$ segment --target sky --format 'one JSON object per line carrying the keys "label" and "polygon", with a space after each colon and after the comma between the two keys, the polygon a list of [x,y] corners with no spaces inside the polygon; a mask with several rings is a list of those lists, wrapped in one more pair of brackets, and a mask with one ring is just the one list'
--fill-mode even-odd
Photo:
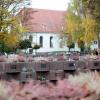
{"label": "sky", "polygon": [[68,3],[72,0],[31,0],[32,2],[32,7],[37,8],[44,9],[57,10],[66,10],[68,5]]}

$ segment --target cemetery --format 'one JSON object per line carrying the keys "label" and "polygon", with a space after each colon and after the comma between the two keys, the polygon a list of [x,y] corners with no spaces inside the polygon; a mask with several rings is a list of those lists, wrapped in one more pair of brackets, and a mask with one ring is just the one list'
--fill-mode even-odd
{"label": "cemetery", "polygon": [[[46,55],[41,57],[39,54],[34,57],[30,56],[31,57],[24,57],[26,56],[21,54],[13,57],[11,57],[11,56],[7,58],[3,56],[0,56],[0,80],[1,78],[0,84],[0,99],[3,100],[51,100],[99,100],[100,86],[99,87],[100,79],[100,60],[99,56],[92,55],[92,56],[86,54],[86,55],[73,54],[73,56],[68,54],[66,55],[59,54],[55,56],[54,57],[54,53],[52,56],[48,55],[49,56]],[[3,94],[2,96],[1,94],[2,92]]]}
{"label": "cemetery", "polygon": [[[100,100],[100,0],[42,0],[0,0],[0,100]],[[39,3],[38,7],[34,6]],[[59,7],[62,6],[62,8]]]}
{"label": "cemetery", "polygon": [[[11,56],[7,58],[2,56],[0,56],[0,78],[3,79],[10,81],[10,80],[14,79],[20,81],[27,81],[28,79],[41,80],[57,80],[58,77],[62,79],[67,78],[69,74],[73,74],[71,75],[78,74],[80,72],[85,72],[85,73],[89,71],[93,71],[97,70],[99,73],[100,69],[100,57],[95,55],[89,55],[83,54],[85,55],[73,54],[68,55],[63,54],[53,55],[52,56],[48,55],[48,56],[44,54],[44,57],[38,54],[37,57],[31,57],[33,56],[26,57],[23,55],[19,55],[12,57]],[[2,61],[3,60],[5,61]]]}

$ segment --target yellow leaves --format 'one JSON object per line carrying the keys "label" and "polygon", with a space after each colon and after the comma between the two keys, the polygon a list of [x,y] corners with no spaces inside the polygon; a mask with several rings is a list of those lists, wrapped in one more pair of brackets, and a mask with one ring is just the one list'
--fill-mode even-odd
{"label": "yellow leaves", "polygon": [[3,41],[5,45],[6,43],[6,45],[11,48],[15,47],[18,42],[19,42],[20,38],[19,34],[13,34],[15,33],[9,34],[2,32],[0,32],[0,41]]}
{"label": "yellow leaves", "polygon": [[97,38],[96,29],[96,21],[93,19],[89,17],[85,17],[87,18],[84,18],[82,22],[82,26],[84,29],[84,41],[87,43],[91,43],[91,41],[95,40]]}
{"label": "yellow leaves", "polygon": [[67,16],[67,21],[66,19],[67,27],[67,33],[69,33],[72,37],[73,41],[76,41],[81,38],[83,42],[84,41],[86,44],[90,44],[93,40],[97,39],[96,26],[97,25],[95,20],[88,16],[85,18],[81,18],[80,20],[79,16],[75,15],[71,13],[68,13]]}
{"label": "yellow leaves", "polygon": [[86,32],[95,30],[96,22],[96,21],[89,17],[87,17],[83,19],[82,26],[85,28]]}
{"label": "yellow leaves", "polygon": [[66,17],[66,29],[68,34],[71,35],[73,41],[77,41],[78,39],[79,38],[80,38],[82,32],[81,25],[81,20],[80,16],[79,16],[72,12],[68,11]]}
{"label": "yellow leaves", "polygon": [[77,29],[79,25],[79,24],[70,13],[67,15],[67,29],[68,33],[72,34],[73,32],[77,31]]}
{"label": "yellow leaves", "polygon": [[18,15],[17,15],[19,11],[18,11],[20,7],[21,6],[17,6],[21,4],[22,6],[22,2],[25,0],[1,0],[2,4],[1,2],[0,9],[0,42],[5,44],[3,45],[6,47],[10,47],[11,49],[16,46],[16,45],[19,41],[21,38],[21,37],[26,31],[21,25],[21,20]]}
{"label": "yellow leaves", "polygon": [[0,32],[0,40],[3,40],[5,36],[6,35],[2,32]]}
{"label": "yellow leaves", "polygon": [[5,44],[9,47],[13,47],[17,45],[15,44],[17,44],[19,40],[19,36],[16,34],[8,34],[5,39],[6,43]]}
{"label": "yellow leaves", "polygon": [[[72,1],[69,6],[67,11],[66,20],[66,31],[67,31],[66,33],[70,35],[71,35],[72,39],[72,40],[76,42],[80,39],[86,43],[84,44],[86,44],[90,45],[92,41],[97,39],[97,30],[99,29],[98,25],[99,26],[96,21],[98,20],[94,19],[92,18],[96,18],[90,15],[92,14],[88,13],[86,13],[90,11],[90,9],[84,8],[84,7],[88,6],[84,4],[87,3],[88,5],[88,2],[84,1],[84,0],[80,3],[79,1],[81,0],[73,0]],[[81,9],[81,7],[83,8],[85,9]],[[85,3],[81,4],[83,2]]]}
{"label": "yellow leaves", "polygon": [[0,40],[4,42],[8,47],[13,48],[15,45],[16,47],[16,45],[21,38],[21,37],[25,31],[25,30],[20,24],[20,19],[17,19],[19,18],[15,16],[11,16],[11,17],[6,19],[2,21],[4,23],[0,26],[2,27],[2,32],[0,32]]}
{"label": "yellow leaves", "polygon": [[75,28],[76,24],[76,23],[70,20],[68,20],[67,23],[67,27],[68,33],[72,33],[75,32],[76,26]]}

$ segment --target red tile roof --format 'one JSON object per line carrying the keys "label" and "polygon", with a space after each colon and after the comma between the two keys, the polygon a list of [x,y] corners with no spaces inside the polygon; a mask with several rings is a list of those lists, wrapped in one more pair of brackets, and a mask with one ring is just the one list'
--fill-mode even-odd
{"label": "red tile roof", "polygon": [[21,11],[21,15],[24,15],[22,22],[23,24],[24,25],[28,28],[29,32],[53,32],[57,33],[55,32],[60,32],[64,24],[65,13],[67,12],[63,11],[58,11],[52,10],[38,9],[28,8],[26,9],[25,7],[25,9]]}

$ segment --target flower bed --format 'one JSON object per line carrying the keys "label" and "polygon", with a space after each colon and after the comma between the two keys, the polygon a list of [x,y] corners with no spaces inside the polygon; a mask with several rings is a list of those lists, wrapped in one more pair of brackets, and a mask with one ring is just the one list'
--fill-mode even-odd
{"label": "flower bed", "polygon": [[50,83],[52,82],[47,82],[44,84],[42,83],[41,85],[41,81],[34,81],[30,80],[28,83],[22,84],[16,81],[7,82],[5,81],[0,81],[0,100],[98,100],[100,99],[99,94],[100,96],[100,80],[99,75],[96,71],[95,73],[90,72],[88,73],[80,73],[79,75],[73,76],[69,76],[69,79],[59,80],[58,80],[56,84]]}

